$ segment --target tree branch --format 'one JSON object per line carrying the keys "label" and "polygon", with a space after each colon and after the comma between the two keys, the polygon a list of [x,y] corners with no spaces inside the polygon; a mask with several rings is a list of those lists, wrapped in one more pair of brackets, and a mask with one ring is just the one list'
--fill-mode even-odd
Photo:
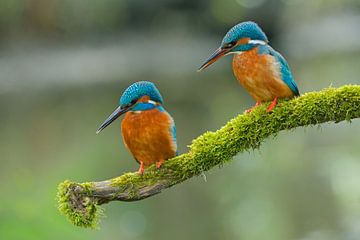
{"label": "tree branch", "polygon": [[258,148],[265,138],[276,135],[281,131],[303,126],[315,125],[326,122],[337,122],[354,119],[360,117],[360,85],[350,85],[337,88],[328,88],[318,92],[307,93],[300,97],[290,100],[281,100],[279,105],[270,114],[266,113],[267,104],[263,104],[250,113],[237,116],[216,132],[207,132],[193,141],[188,152],[165,162],[159,170],[152,166],[141,176],[136,173],[127,173],[113,179],[97,182],[78,183],[66,181],[59,185],[58,194],[59,210],[63,213],[77,226],[90,227],[96,227],[98,216],[102,211],[99,205],[115,200],[122,201],[137,201],[158,194],[163,190],[200,174],[216,166],[220,166],[228,161],[238,153]]}

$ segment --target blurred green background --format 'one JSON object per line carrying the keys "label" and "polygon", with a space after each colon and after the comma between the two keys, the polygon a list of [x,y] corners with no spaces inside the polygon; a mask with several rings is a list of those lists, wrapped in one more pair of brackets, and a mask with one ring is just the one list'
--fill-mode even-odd
{"label": "blurred green background", "polygon": [[360,121],[355,119],[352,123],[325,124],[320,127],[309,127],[281,133],[276,139],[269,138],[259,150],[239,155],[229,164],[206,173],[207,181],[199,176],[151,198],[133,203],[115,202],[105,205],[107,217],[102,220],[99,230],[82,229],[72,225],[58,212],[55,197],[58,183],[66,179],[77,181],[103,180],[120,175],[124,172],[137,170],[138,166],[122,143],[118,121],[99,135],[95,135],[95,130],[115,107],[122,91],[133,82],[146,79],[154,82],[162,92],[167,110],[173,115],[177,125],[180,152],[185,152],[192,139],[208,130],[215,130],[255,103],[235,80],[231,70],[230,57],[224,58],[202,73],[197,73],[196,69],[218,45],[228,29],[241,21],[254,20],[262,26],[275,49],[279,50],[287,59],[302,93],[345,84],[360,84],[360,0],[209,0],[175,0],[171,1],[159,0],[0,0],[0,239],[252,239],[297,239],[301,240],[326,239],[360,239]]}

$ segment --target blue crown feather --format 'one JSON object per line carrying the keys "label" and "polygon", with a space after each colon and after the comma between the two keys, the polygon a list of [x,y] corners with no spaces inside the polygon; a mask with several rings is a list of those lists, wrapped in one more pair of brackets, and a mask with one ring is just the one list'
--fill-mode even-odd
{"label": "blue crown feather", "polygon": [[243,22],[236,25],[229,30],[226,34],[222,41],[221,45],[223,46],[231,42],[236,41],[243,38],[249,38],[252,40],[260,40],[265,42],[269,42],[265,34],[262,30],[256,23],[251,21],[246,21],[248,22]]}
{"label": "blue crown feather", "polygon": [[163,103],[163,99],[159,91],[156,87],[152,82],[144,81],[140,81],[135,83],[134,83],[127,88],[122,95],[119,101],[119,102],[121,106],[129,104],[134,100],[136,100],[144,96],[149,96],[152,101],[158,102],[162,104]]}

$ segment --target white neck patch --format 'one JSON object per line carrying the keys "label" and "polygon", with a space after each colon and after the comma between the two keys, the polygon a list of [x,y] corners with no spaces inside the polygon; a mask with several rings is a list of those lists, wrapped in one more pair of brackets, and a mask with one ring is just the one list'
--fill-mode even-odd
{"label": "white neck patch", "polygon": [[148,104],[149,103],[153,105],[157,105],[158,104],[154,101],[150,100],[148,100]]}
{"label": "white neck patch", "polygon": [[[247,44],[263,45],[266,45],[267,43],[265,41],[259,40],[249,40]],[[236,54],[240,55],[241,53],[242,55],[243,51],[231,51],[227,53],[224,55]]]}
{"label": "white neck patch", "polygon": [[248,44],[253,44],[266,45],[266,42],[261,40],[250,40],[249,39]]}

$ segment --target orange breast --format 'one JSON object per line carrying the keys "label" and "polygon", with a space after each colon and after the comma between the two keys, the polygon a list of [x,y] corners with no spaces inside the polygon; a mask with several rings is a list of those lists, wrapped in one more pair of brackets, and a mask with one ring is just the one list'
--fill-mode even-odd
{"label": "orange breast", "polygon": [[233,59],[233,68],[234,74],[243,87],[244,87],[257,102],[269,101],[274,99],[275,97],[280,98],[286,98],[294,96],[291,90],[281,79],[279,64],[276,63],[274,57],[267,55],[259,55],[257,50],[259,49],[255,48],[251,50],[244,52],[240,54],[236,54]]}
{"label": "orange breast", "polygon": [[127,112],[121,124],[121,127],[123,139],[126,146],[130,151],[138,162],[142,161],[146,167],[153,164],[156,162],[174,157],[176,154],[176,146],[173,141],[171,131],[172,123],[172,119],[166,111],[162,112],[156,108],[150,110],[135,112]]}

